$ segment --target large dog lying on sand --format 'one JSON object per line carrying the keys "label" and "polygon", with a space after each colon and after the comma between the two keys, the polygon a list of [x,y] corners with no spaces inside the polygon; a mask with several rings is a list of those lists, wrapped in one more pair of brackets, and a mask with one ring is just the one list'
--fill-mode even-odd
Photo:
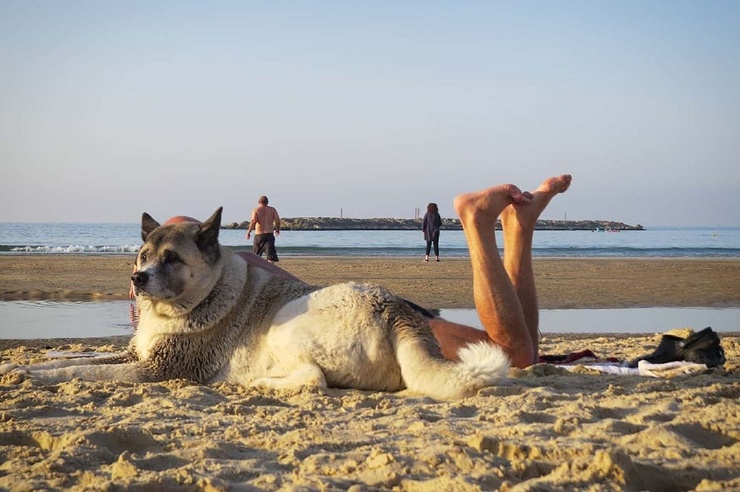
{"label": "large dog lying on sand", "polygon": [[139,325],[125,353],[102,358],[63,360],[31,366],[0,365],[0,374],[15,370],[28,372],[31,377],[50,383],[74,378],[142,382],[181,378],[203,383],[226,381],[271,388],[330,387],[391,391],[406,389],[444,401],[469,396],[505,376],[510,363],[500,348],[483,342],[461,348],[458,362],[445,360],[426,320],[406,302],[379,286],[350,282],[322,288],[284,278],[252,265],[219,244],[221,207],[203,224],[188,222],[162,226],[146,213],[142,217],[143,241],[132,278],[140,311]]}

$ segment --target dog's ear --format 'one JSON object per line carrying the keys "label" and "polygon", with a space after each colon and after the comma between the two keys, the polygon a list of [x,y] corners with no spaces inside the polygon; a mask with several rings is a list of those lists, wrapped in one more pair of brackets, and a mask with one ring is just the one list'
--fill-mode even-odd
{"label": "dog's ear", "polygon": [[155,220],[146,212],[142,214],[142,223],[141,227],[142,241],[146,242],[148,235],[155,229],[161,225]]}
{"label": "dog's ear", "polygon": [[196,238],[196,242],[200,250],[205,250],[218,244],[218,237],[221,224],[221,218],[223,207],[219,207],[212,216],[203,223],[199,228]]}

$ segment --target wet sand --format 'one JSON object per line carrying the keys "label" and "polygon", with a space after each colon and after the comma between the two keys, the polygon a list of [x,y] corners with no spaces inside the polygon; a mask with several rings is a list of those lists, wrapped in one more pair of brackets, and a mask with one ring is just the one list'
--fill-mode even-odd
{"label": "wet sand", "polygon": [[[722,336],[727,358],[724,368],[670,378],[606,375],[583,366],[572,372],[548,363],[511,371],[507,382],[460,401],[438,402],[404,392],[394,394],[351,390],[265,391],[225,383],[205,386],[179,380],[156,383],[89,382],[77,380],[47,386],[12,372],[0,378],[0,490],[342,490],[363,491],[510,490],[603,491],[638,490],[740,490],[740,365],[740,337],[735,333]],[[667,306],[740,306],[740,262],[732,260],[568,260],[537,260],[536,269],[543,308]],[[468,260],[447,260],[435,265],[409,259],[285,259],[281,266],[315,284],[361,279],[384,284],[402,295],[432,308],[471,307]],[[0,257],[2,299],[125,299],[133,257],[13,257]],[[590,349],[598,355],[627,360],[653,351],[661,339],[658,335],[583,335],[545,335],[540,348],[550,354]],[[31,363],[46,360],[46,349],[77,351],[120,351],[127,345],[126,337],[98,339],[14,341],[0,350],[0,363]]]}
{"label": "wet sand", "polygon": [[[534,262],[540,307],[544,309],[651,307],[707,307],[740,306],[740,259],[541,259]],[[445,259],[439,263],[424,263],[416,258],[284,258],[278,265],[310,283],[324,285],[351,280],[377,283],[408,299],[430,308],[473,308],[471,267],[468,259]],[[44,255],[0,256],[0,299],[75,299],[126,299],[134,256]]]}

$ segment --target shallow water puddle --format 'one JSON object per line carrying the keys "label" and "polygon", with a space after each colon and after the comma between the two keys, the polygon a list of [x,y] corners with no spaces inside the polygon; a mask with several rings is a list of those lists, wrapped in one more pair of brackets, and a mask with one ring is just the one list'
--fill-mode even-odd
{"label": "shallow water puddle", "polygon": [[[676,328],[691,327],[694,331],[710,326],[717,332],[740,331],[740,308],[673,308],[598,309],[557,309],[540,311],[540,330],[544,333],[661,333]],[[471,309],[441,310],[441,315],[449,320],[481,328],[480,322],[475,311]]]}
{"label": "shallow water puddle", "polygon": [[[31,301],[0,301],[0,339],[75,338],[103,337],[118,335],[130,335],[133,331],[131,315],[136,303],[125,301],[76,302],[72,301],[35,300]],[[740,331],[740,308],[641,308],[637,309],[588,309],[542,310],[540,314],[540,326],[543,333],[659,333],[675,328],[690,327],[696,330],[709,326],[719,332]],[[446,309],[441,311],[442,316],[452,321],[482,328],[474,309]]]}

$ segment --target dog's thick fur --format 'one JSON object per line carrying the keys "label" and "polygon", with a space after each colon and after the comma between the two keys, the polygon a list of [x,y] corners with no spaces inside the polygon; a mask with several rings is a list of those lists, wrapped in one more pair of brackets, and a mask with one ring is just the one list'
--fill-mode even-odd
{"label": "dog's thick fur", "polygon": [[[464,346],[459,352],[459,362],[445,361],[426,320],[401,299],[379,286],[350,282],[321,288],[281,277],[248,263],[217,242],[222,214],[220,208],[203,224],[190,222],[162,226],[145,213],[142,219],[143,242],[132,278],[140,311],[140,322],[125,354],[95,359],[62,360],[25,368],[31,376],[47,382],[57,382],[74,378],[143,382],[182,378],[202,383],[228,381],[271,388],[332,387],[392,391],[405,389],[445,401],[475,394],[479,389],[493,384],[506,374],[510,362],[497,346],[485,343]],[[8,364],[0,372],[11,370]]]}

